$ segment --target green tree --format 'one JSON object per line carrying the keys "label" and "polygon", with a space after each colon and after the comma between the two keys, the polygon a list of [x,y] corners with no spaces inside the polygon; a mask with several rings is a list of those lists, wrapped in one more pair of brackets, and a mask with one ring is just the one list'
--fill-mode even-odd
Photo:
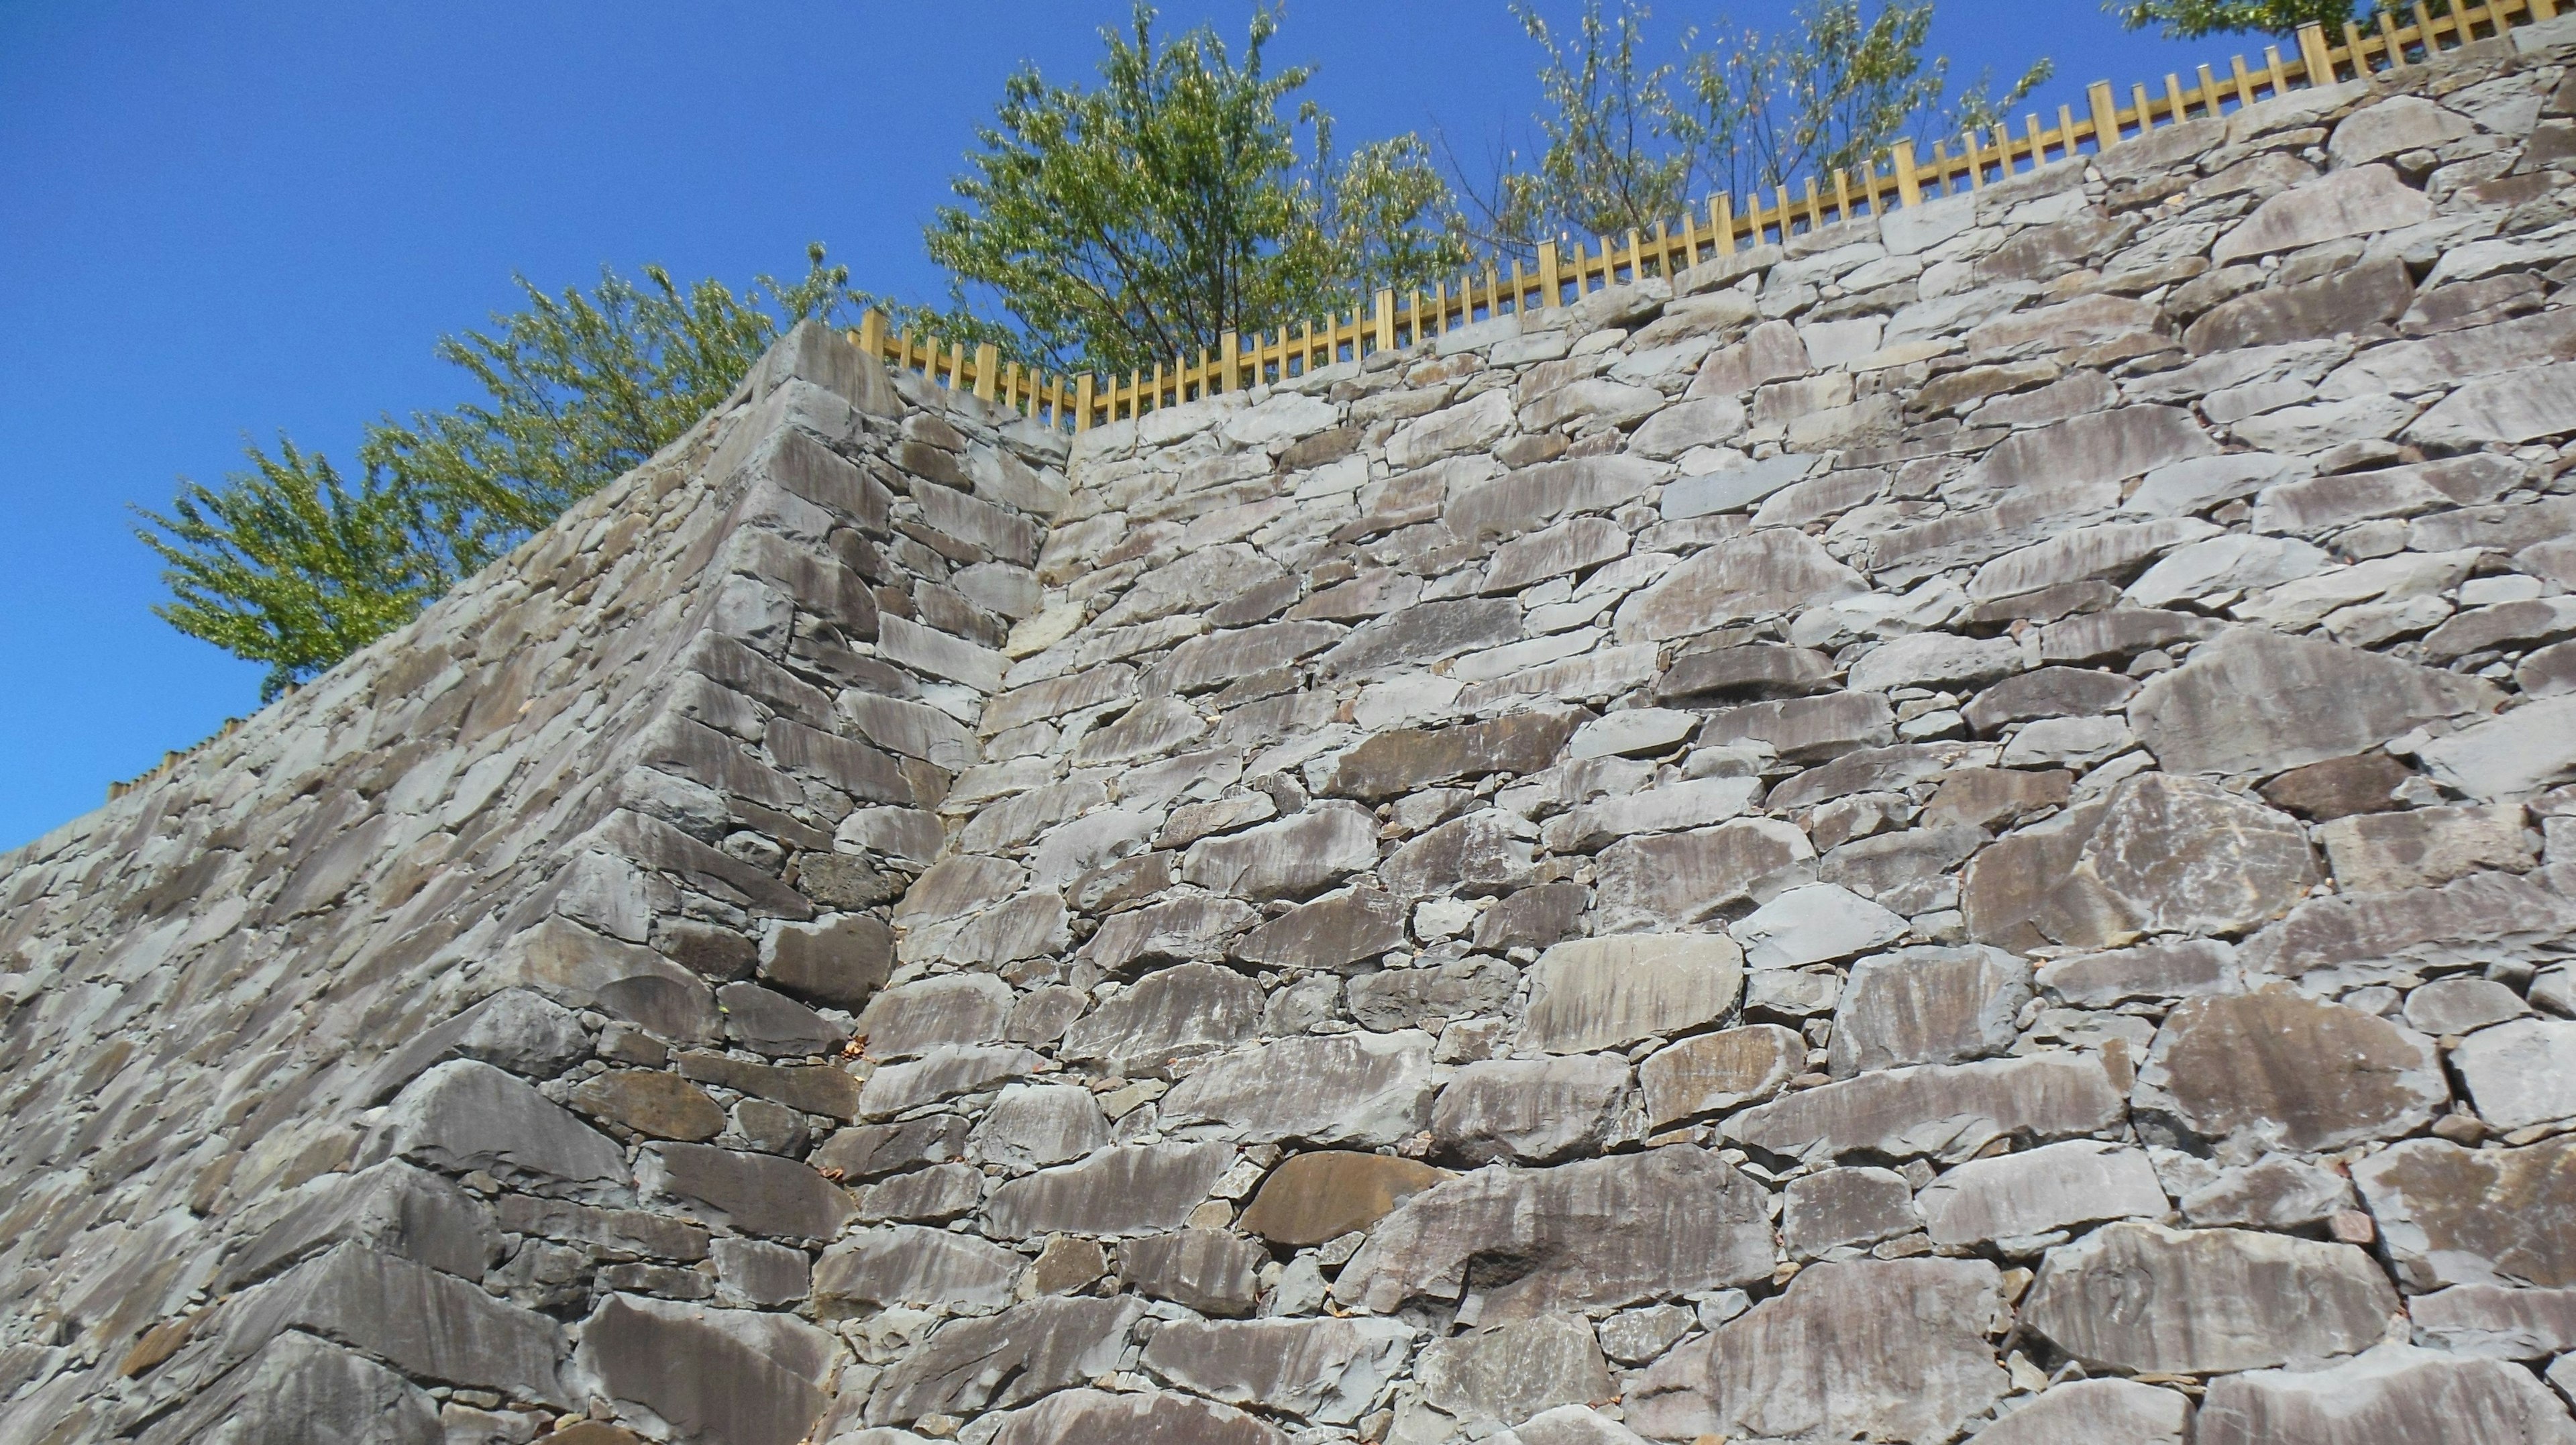
{"label": "green tree", "polygon": [[963,285],[988,288],[1017,324],[1021,354],[1057,369],[1131,370],[1218,344],[1223,333],[1263,331],[1344,304],[1352,288],[1416,284],[1465,258],[1445,186],[1417,138],[1399,137],[1332,160],[1329,117],[1311,101],[1288,107],[1315,74],[1309,65],[1269,70],[1265,53],[1280,25],[1276,7],[1256,7],[1239,61],[1209,26],[1162,43],[1154,28],[1156,10],[1139,0],[1127,31],[1107,30],[1097,89],[1051,85],[1033,65],[1016,72],[953,190],[961,204],[942,207],[925,233],[929,254]]}
{"label": "green tree", "polygon": [[[2337,35],[2344,23],[2379,7],[2355,4],[2355,0],[2108,0],[2103,8],[2132,30],[2160,25],[2168,38],[2191,39],[2226,33],[2264,33],[2288,36],[2308,23],[2320,23]],[[2448,7],[2436,4],[2436,12]]]}
{"label": "green tree", "polygon": [[645,266],[641,285],[604,268],[598,287],[550,295],[521,277],[527,309],[494,316],[494,328],[440,339],[436,354],[466,370],[485,395],[451,411],[381,419],[365,428],[357,453],[364,473],[353,487],[321,453],[304,451],[281,434],[276,457],[248,446],[252,468],[211,487],[183,479],[169,514],[139,509],[138,537],[162,558],[174,600],[154,610],[178,629],[269,667],[264,698],[312,676],[409,619],[419,608],[558,517],[567,506],[648,458],[721,402],[777,336],[799,319],[842,319],[860,299],[814,245],[806,275],[790,284],[763,275],[743,297],[710,279],[682,287],[660,266]]}
{"label": "green tree", "polygon": [[1955,88],[1947,58],[1926,54],[1933,0],[1892,0],[1867,13],[1859,0],[1818,0],[1792,11],[1786,27],[1721,31],[1705,42],[1697,26],[1681,32],[1676,60],[1648,59],[1644,5],[1620,0],[1614,13],[1589,0],[1571,37],[1559,37],[1527,3],[1514,10],[1542,53],[1539,151],[1533,165],[1508,155],[1487,191],[1471,194],[1492,242],[1521,251],[1559,233],[1613,234],[1674,219],[1710,192],[1748,193],[1871,163],[1900,137],[1924,139],[1994,122],[2053,73],[2044,59],[1999,95],[1986,75]]}

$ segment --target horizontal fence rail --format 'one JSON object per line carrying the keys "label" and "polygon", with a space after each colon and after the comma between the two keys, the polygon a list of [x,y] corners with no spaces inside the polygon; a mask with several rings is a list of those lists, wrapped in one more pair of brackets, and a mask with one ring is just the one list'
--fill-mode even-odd
{"label": "horizontal fence rail", "polygon": [[1928,158],[1908,139],[1858,174],[1842,170],[1741,200],[1720,193],[1699,212],[1619,237],[1573,238],[1539,244],[1534,259],[1498,260],[1427,293],[1379,290],[1361,308],[1259,335],[1224,334],[1218,347],[1119,377],[1050,374],[1005,358],[993,344],[973,347],[890,331],[883,313],[867,311],[853,337],[872,357],[1055,427],[1077,432],[1220,392],[1277,382],[1383,349],[1405,347],[1496,317],[1569,304],[1594,289],[1646,277],[1669,277],[1718,257],[1859,218],[1979,189],[2055,162],[2094,153],[2167,127],[2216,116],[2291,92],[2401,70],[2521,26],[2556,18],[2565,0],[2489,0],[2433,15],[2424,3],[2379,12],[2369,26],[2345,23],[2338,38],[2314,23],[2298,31],[2294,56],[2268,45],[2259,66],[2235,56],[2224,75],[2203,64],[2190,85],[2168,73],[2160,91],[2133,84],[2125,103],[2108,81],[2089,86],[2085,111],[2059,106],[2054,125],[2033,112],[2017,134],[2008,124],[1935,142]]}

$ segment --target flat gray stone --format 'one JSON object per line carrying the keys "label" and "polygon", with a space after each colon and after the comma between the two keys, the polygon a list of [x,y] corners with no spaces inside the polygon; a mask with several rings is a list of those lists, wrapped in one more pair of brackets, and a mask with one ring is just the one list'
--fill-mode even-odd
{"label": "flat gray stone", "polygon": [[2093,1134],[2121,1125],[2128,1111],[2097,1056],[2072,1053],[2041,1053],[2026,1057],[1956,1065],[1889,1069],[1806,1091],[1740,1112],[1725,1121],[1725,1137],[1782,1154],[1799,1155],[1819,1143],[1835,1156],[1866,1151],[1896,1157],[1966,1158],[1996,1138],[2013,1134],[2046,1141]]}
{"label": "flat gray stone", "polygon": [[1390,1145],[1421,1131],[1429,1118],[1434,1085],[1430,1035],[1410,1031],[1285,1038],[1247,1045],[1203,1062],[1159,1102],[1162,1127],[1186,1135],[1194,1125],[1221,1125],[1223,1136],[1259,1143],[1295,1142],[1317,1147]]}
{"label": "flat gray stone", "polygon": [[1112,1074],[1133,1077],[1169,1077],[1172,1071],[1257,1037],[1265,999],[1259,983],[1227,967],[1195,962],[1155,971],[1074,1023],[1065,1036],[1059,1056],[1067,1062],[1099,1064]]}
{"label": "flat gray stone", "polygon": [[1868,590],[1859,575],[1832,558],[1818,541],[1792,529],[1771,529],[1716,544],[1694,555],[1620,606],[1616,631],[1623,641],[1654,640],[1702,632],[1730,623],[1784,613]]}
{"label": "flat gray stone", "polygon": [[988,1198],[984,1216],[987,1232],[999,1238],[1022,1239],[1059,1232],[1110,1237],[1157,1233],[1180,1228],[1234,1161],[1234,1146],[1224,1143],[1116,1146],[1081,1161],[1002,1183]]}
{"label": "flat gray stone", "polygon": [[1807,1042],[1799,1032],[1774,1024],[1755,1024],[1685,1039],[1654,1053],[1638,1066],[1638,1074],[1649,1123],[1657,1128],[1698,1114],[1717,1113],[1771,1096],[1805,1068]]}
{"label": "flat gray stone", "polygon": [[1734,1005],[1742,986],[1741,953],[1733,941],[1716,934],[1662,934],[1572,940],[1551,946],[1532,970],[1531,1001],[1521,1035],[1522,1048],[1572,1055],[1682,1032],[1718,1021]]}
{"label": "flat gray stone", "polygon": [[1650,1367],[1629,1391],[1628,1422],[1654,1439],[1719,1438],[1930,1441],[1951,1439],[1964,1423],[1986,1412],[2009,1386],[1989,1339],[2009,1320],[1995,1266],[1979,1260],[1906,1260],[1821,1264],[1800,1272],[1785,1291]]}
{"label": "flat gray stone", "polygon": [[2182,668],[2156,676],[2128,707],[2132,726],[2163,768],[2177,772],[2266,773],[2363,752],[2428,721],[2492,712],[2502,696],[2488,683],[2323,641],[2247,628],[2233,630],[2196,649]]}
{"label": "flat gray stone", "polygon": [[846,1192],[800,1161],[703,1145],[672,1143],[646,1152],[642,1171],[649,1189],[717,1211],[743,1232],[825,1241],[836,1237],[858,1210]]}
{"label": "flat gray stone", "polygon": [[1267,1251],[1258,1244],[1222,1230],[1200,1228],[1146,1236],[1125,1242],[1119,1249],[1119,1274],[1127,1287],[1151,1297],[1175,1302],[1208,1317],[1244,1316],[1253,1313],[1260,1301],[1259,1269],[1270,1260]]}
{"label": "flat gray stone", "polygon": [[2189,999],[2167,1015],[2140,1075],[2134,1101],[2141,1110],[2165,1110],[2195,1134],[2230,1141],[2247,1156],[2265,1149],[2326,1150],[2365,1140],[2400,1137],[2430,1122],[2450,1096],[2431,1040],[2373,1014],[2277,988],[2262,993]]}
{"label": "flat gray stone", "polygon": [[1097,1379],[1115,1369],[1131,1329],[1146,1311],[1142,1301],[1126,1298],[1043,1298],[991,1317],[950,1321],[880,1375],[865,1413],[870,1424],[909,1424],[929,1414],[962,1415],[1014,1406]]}
{"label": "flat gray stone", "polygon": [[[1335,1299],[1383,1315],[1414,1299],[1455,1300],[1471,1289],[1483,1299],[1483,1319],[1490,1324],[1563,1310],[1621,1306],[1649,1299],[1738,1284],[1769,1275],[1773,1263],[1766,1190],[1704,1150],[1677,1146],[1530,1171],[1494,1165],[1417,1193],[1379,1223],[1333,1285]],[[1508,1282],[1488,1286],[1472,1282],[1470,1264],[1479,1257],[1509,1256],[1522,1266]]]}
{"label": "flat gray stone", "polygon": [[2451,1051],[2451,1061],[2466,1085],[2481,1117],[2498,1129],[2515,1130],[2576,1116],[2576,1021],[2529,1018],[2479,1030]]}
{"label": "flat gray stone", "polygon": [[1808,1260],[1840,1246],[1869,1244],[1919,1230],[1924,1222],[1914,1206],[1914,1191],[1904,1176],[1888,1169],[1865,1168],[1828,1168],[1792,1179],[1783,1194],[1781,1225],[1784,1242],[1794,1256]]}
{"label": "flat gray stone", "polygon": [[2002,1417],[1977,1437],[1985,1445],[2093,1445],[2115,1441],[2125,1445],[2182,1445],[2194,1411],[2190,1398],[2176,1391],[2124,1379],[2074,1381],[2054,1386]]}
{"label": "flat gray stone", "polygon": [[1350,1424],[1374,1401],[1379,1388],[1403,1368],[1415,1331],[1393,1320],[1353,1319],[1274,1319],[1234,1322],[1182,1320],[1163,1322],[1147,1345],[1141,1361],[1147,1369],[1182,1388],[1228,1404],[1278,1412],[1325,1424]]}
{"label": "flat gray stone", "polygon": [[426,1379],[562,1407],[570,1400],[556,1374],[564,1348],[561,1329],[552,1319],[493,1298],[479,1286],[355,1243],[344,1243],[231,1300],[222,1316],[218,1356],[227,1361],[247,1358],[285,1331],[300,1330],[352,1346]]}
{"label": "flat gray stone", "polygon": [[1616,1055],[1594,1054],[1535,1060],[1491,1060],[1467,1064],[1441,1089],[1430,1119],[1434,1150],[1445,1161],[1468,1168],[1497,1161],[1549,1165],[1577,1155],[1599,1153],[1615,1126],[1628,1095],[1628,1066]]}
{"label": "flat gray stone", "polygon": [[1377,863],[1376,822],[1368,815],[1347,805],[1326,804],[1285,820],[1192,844],[1184,856],[1183,875],[1190,883],[1260,901],[1312,897],[1347,876]]}
{"label": "flat gray stone", "polygon": [[2027,965],[1998,949],[1917,947],[1862,959],[1852,965],[1835,1017],[1828,1058],[1829,1071],[1838,1078],[1897,1065],[1955,1063],[2007,1052],[2016,1040],[2016,1016],[2032,995]]}
{"label": "flat gray stone", "polygon": [[2472,1150],[2437,1139],[2410,1139],[2352,1165],[2351,1176],[2375,1221],[2399,1278],[2413,1288],[2486,1283],[2557,1288],[2576,1286],[2576,1202],[2565,1182],[2576,1170],[2576,1142],[2561,1138],[2519,1148]]}
{"label": "flat gray stone", "polygon": [[2379,1445],[2383,1442],[2474,1440],[2502,1445],[2572,1445],[2576,1430],[2564,1404],[2525,1369],[2493,1360],[2468,1358],[2388,1343],[2325,1370],[2261,1370],[2213,1381],[2196,1418],[2195,1445],[2255,1445],[2292,1440],[2323,1445]]}
{"label": "flat gray stone", "polygon": [[2134,1216],[2160,1218],[2170,1206],[2144,1152],[2080,1139],[1956,1165],[1924,1188],[1918,1199],[1927,1232],[1936,1245],[1965,1245],[2032,1238],[2075,1225]]}
{"label": "flat gray stone", "polygon": [[794,1316],[765,1311],[715,1309],[621,1294],[608,1296],[584,1323],[579,1360],[612,1398],[640,1403],[677,1427],[700,1436],[755,1445],[794,1445],[812,1430],[830,1400],[826,1392],[842,1353],[833,1337]]}
{"label": "flat gray stone", "polygon": [[2378,1341],[2399,1303],[2385,1276],[2370,1256],[2356,1247],[2239,1230],[2176,1231],[2156,1224],[2119,1223],[2050,1251],[2022,1312],[2023,1322],[2089,1366],[2162,1373],[2225,1373],[2356,1352]]}
{"label": "flat gray stone", "polygon": [[629,1175],[622,1149],[537,1092],[534,1088],[490,1065],[475,1060],[458,1060],[433,1067],[408,1084],[390,1106],[380,1130],[387,1151],[434,1168],[459,1174],[479,1170],[538,1192],[582,1194],[623,1183]]}
{"label": "flat gray stone", "polygon": [[1414,1367],[1427,1403],[1470,1424],[1514,1425],[1555,1406],[1606,1403],[1614,1393],[1606,1363],[1589,1322],[1578,1315],[1544,1314],[1437,1340],[1425,1346]]}
{"label": "flat gray stone", "polygon": [[998,1309],[1010,1304],[1014,1284],[1026,1262],[1020,1255],[969,1235],[915,1225],[895,1225],[864,1230],[824,1251],[814,1271],[811,1296],[824,1318],[856,1317],[878,1307],[982,1311]]}
{"label": "flat gray stone", "polygon": [[1063,1441],[1115,1440],[1131,1445],[1285,1445],[1288,1437],[1259,1418],[1207,1400],[1166,1393],[1110,1393],[1089,1389],[1075,1389],[1049,1396],[1027,1410],[1012,1415],[993,1438],[993,1445],[1053,1445]]}

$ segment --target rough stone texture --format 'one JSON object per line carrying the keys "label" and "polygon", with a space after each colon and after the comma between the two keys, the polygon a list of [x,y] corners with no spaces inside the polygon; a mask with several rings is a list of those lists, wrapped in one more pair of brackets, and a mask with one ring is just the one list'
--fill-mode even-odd
{"label": "rough stone texture", "polygon": [[2508,1364],[2389,1344],[2322,1371],[2262,1370],[2215,1381],[2197,1414],[2195,1445],[2256,1445],[2260,1442],[2296,1440],[2326,1445],[2374,1445],[2378,1442],[2461,1439],[2509,1445],[2565,1445],[2576,1440],[2576,1421],[2569,1418],[2565,1404],[2525,1370]]}
{"label": "rough stone texture", "polygon": [[[562,1440],[1454,1440],[1528,1407],[1452,1368],[1583,1315],[1606,1359],[1673,1379],[1621,1378],[1510,1424],[1521,1445],[1683,1438],[2173,1437],[2175,1398],[2266,1400],[2253,1437],[2377,1438],[2476,1410],[2473,1348],[2540,1370],[2576,1267],[2566,1209],[2570,749],[2576,337],[2565,302],[2566,30],[2517,23],[2512,40],[2124,139],[2099,154],[1242,389],[1063,431],[874,362],[820,327],[794,331],[695,429],[376,645],[0,864],[0,1032],[15,1060],[0,1173],[0,1438],[509,1440],[571,1412]],[[2313,1373],[2251,1379],[2217,1345],[2357,1351],[2391,1338],[2457,1345],[2434,1373],[2354,1376],[2334,1425],[2295,1412]],[[1260,1312],[1186,1379],[1138,1358],[1204,1310]],[[2178,1381],[2041,1381],[2081,1331],[2091,1352]],[[1976,1260],[2045,1261],[2029,1293]]]}
{"label": "rough stone texture", "polygon": [[1682,1347],[1645,1373],[1630,1408],[1630,1420],[1656,1439],[1723,1438],[1947,1440],[1966,1421],[1985,1412],[2007,1385],[1988,1338],[2006,1318],[1995,1267],[1982,1261],[1914,1260],[1819,1265],[1798,1275],[1787,1290],[1694,1344]]}
{"label": "rough stone texture", "polygon": [[2178,1231],[2152,1224],[2120,1223],[2050,1252],[2022,1312],[2025,1323],[2088,1365],[2166,1373],[2221,1373],[2356,1352],[2378,1340],[2398,1301],[2383,1272],[2358,1248],[2239,1230]]}
{"label": "rough stone texture", "polygon": [[[1336,1300],[1385,1314],[1415,1299],[1455,1300],[1470,1289],[1482,1299],[1484,1318],[1497,1321],[1723,1287],[1767,1275],[1771,1266],[1770,1232],[1760,1186],[1704,1150],[1676,1147],[1535,1171],[1493,1166],[1418,1193],[1379,1223],[1332,1287]],[[1485,1255],[1507,1255],[1521,1264],[1510,1278],[1491,1283],[1477,1279],[1470,1265]]]}
{"label": "rough stone texture", "polygon": [[2191,1400],[2178,1392],[2126,1380],[2081,1380],[2053,1387],[2005,1415],[1978,1437],[1989,1445],[2085,1445],[2089,1442],[2119,1441],[2126,1445],[2181,1445],[2194,1413]]}

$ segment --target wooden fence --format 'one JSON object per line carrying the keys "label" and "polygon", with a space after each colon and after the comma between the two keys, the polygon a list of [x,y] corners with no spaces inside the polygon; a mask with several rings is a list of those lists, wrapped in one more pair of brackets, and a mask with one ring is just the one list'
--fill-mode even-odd
{"label": "wooden fence", "polygon": [[889,331],[883,314],[868,311],[854,337],[870,355],[1060,428],[1078,431],[1211,394],[1271,382],[1515,312],[1570,303],[1589,290],[1640,277],[1672,275],[1715,257],[1851,219],[1983,187],[2056,161],[2101,150],[2163,127],[2221,114],[2282,94],[2423,64],[2440,53],[2557,16],[2567,0],[2456,2],[2438,17],[2423,3],[2380,12],[2369,27],[2345,24],[2338,38],[2314,23],[2297,32],[2295,56],[2269,45],[2259,66],[2236,56],[2224,75],[2203,64],[2189,86],[2169,73],[2160,92],[2135,84],[2124,102],[2108,81],[2091,85],[2083,113],[2061,105],[2052,126],[2033,113],[2019,135],[2008,125],[1935,143],[1928,158],[1907,140],[1861,174],[1841,171],[1738,201],[1721,193],[1697,213],[1621,236],[1541,243],[1533,261],[1488,262],[1482,273],[1405,296],[1381,289],[1362,308],[1255,336],[1224,335],[1218,348],[1118,377],[1052,375],[1006,359],[991,345],[967,348]]}

